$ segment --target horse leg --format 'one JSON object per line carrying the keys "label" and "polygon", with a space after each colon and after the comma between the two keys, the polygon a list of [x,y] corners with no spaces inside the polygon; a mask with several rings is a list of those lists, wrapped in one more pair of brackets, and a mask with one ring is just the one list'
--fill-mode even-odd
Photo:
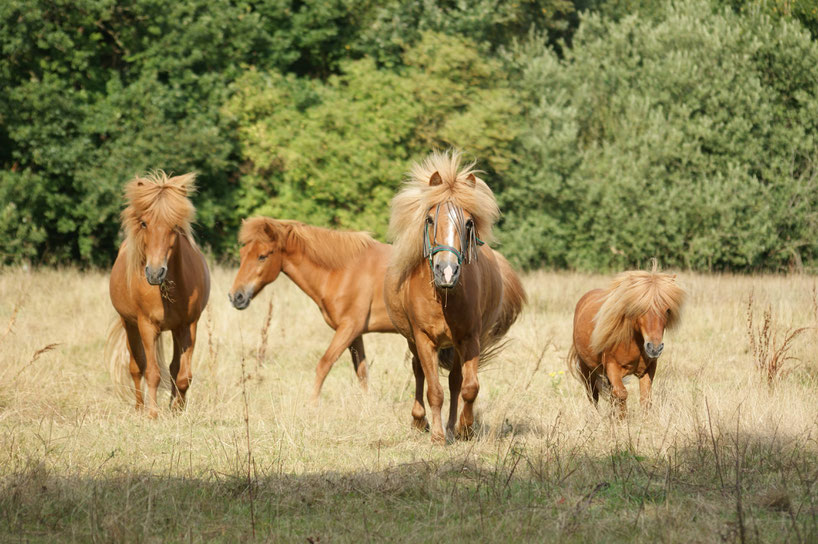
{"label": "horse leg", "polygon": [[366,362],[366,358],[362,336],[360,335],[355,338],[349,348],[350,353],[352,357],[353,364],[356,374],[363,389],[366,392],[368,388],[368,375]]}
{"label": "horse leg", "polygon": [[420,431],[429,431],[429,425],[425,416],[426,412],[423,397],[425,377],[420,361],[415,349],[410,346],[413,355],[412,360],[412,367],[416,382],[415,393],[415,399],[412,410],[413,422],[413,426]]}
{"label": "horse leg", "polygon": [[171,402],[171,407],[175,409],[184,409],[186,401],[186,393],[192,380],[192,360],[195,344],[197,329],[197,322],[194,322],[187,326],[178,328],[174,332],[174,362],[176,362],[176,356],[179,352],[178,366],[175,373],[173,365],[171,365],[171,374],[174,391]]}
{"label": "horse leg", "polygon": [[448,420],[446,428],[447,434],[450,433],[454,434],[462,383],[463,381],[461,363],[457,356],[453,364],[449,374],[450,408]]}
{"label": "horse leg", "polygon": [[171,390],[170,407],[174,408],[177,396],[177,378],[179,371],[181,355],[181,339],[179,338],[181,329],[172,329],[173,349],[173,356],[169,368],[171,380]]}
{"label": "horse leg", "polygon": [[157,359],[156,344],[160,340],[159,335],[161,331],[154,325],[145,319],[138,322],[138,327],[146,362],[144,371],[144,375],[148,388],[148,417],[154,419],[158,416],[157,391],[160,381],[160,373]]}
{"label": "horse leg", "polygon": [[317,365],[316,374],[312,396],[312,401],[317,402],[323,383],[328,373],[343,351],[351,345],[354,339],[360,336],[360,333],[348,327],[341,326],[337,329],[329,346]]}
{"label": "horse leg", "polygon": [[470,439],[473,433],[474,413],[474,404],[479,391],[479,384],[477,374],[480,350],[479,345],[479,340],[475,338],[470,338],[463,342],[459,351],[462,364],[463,384],[461,393],[464,403],[460,421],[459,437],[466,439]]}
{"label": "horse leg", "polygon": [[581,360],[578,364],[578,369],[584,385],[589,401],[596,405],[598,401],[599,392],[596,383],[596,378],[594,370],[585,365]]}
{"label": "horse leg", "polygon": [[442,424],[441,411],[443,400],[443,391],[439,381],[438,370],[437,351],[435,345],[423,332],[416,330],[414,334],[415,345],[422,369],[427,383],[427,395],[432,417],[431,426],[432,442],[445,443],[445,436]]}
{"label": "horse leg", "polygon": [[619,418],[623,420],[626,415],[626,404],[628,393],[622,380],[624,372],[620,366],[614,361],[608,361],[605,365],[606,374],[610,383],[612,402]]}
{"label": "horse leg", "polygon": [[645,374],[639,379],[640,393],[640,403],[644,411],[650,408],[652,400],[651,401],[652,383],[655,375],[656,367],[656,361],[654,361],[647,369]]}
{"label": "horse leg", "polygon": [[136,400],[135,410],[141,410],[144,405],[142,390],[142,377],[146,364],[144,350],[137,326],[123,322],[127,338],[127,346],[130,357],[129,370],[134,382],[134,388]]}

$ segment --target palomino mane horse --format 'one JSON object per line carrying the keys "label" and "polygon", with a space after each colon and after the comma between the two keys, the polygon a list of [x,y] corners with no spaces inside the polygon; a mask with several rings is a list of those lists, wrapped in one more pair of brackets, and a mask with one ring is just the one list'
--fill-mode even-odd
{"label": "palomino mane horse", "polygon": [[675,327],[680,321],[680,312],[686,292],[675,282],[675,275],[657,272],[655,260],[652,271],[630,271],[619,274],[605,290],[595,289],[585,294],[577,303],[574,319],[573,342],[569,355],[569,369],[585,386],[589,399],[596,405],[604,380],[610,384],[612,399],[620,416],[625,416],[627,392],[623,384],[623,377],[635,374],[639,379],[641,404],[647,409],[650,405],[650,395],[658,358],[664,349],[663,335],[665,330]]}
{"label": "palomino mane horse", "polygon": [[423,397],[424,381],[428,382],[427,396],[432,415],[431,429],[433,441],[445,441],[441,415],[443,394],[438,375],[438,366],[449,369],[450,410],[446,430],[454,434],[460,396],[464,403],[457,434],[465,438],[471,437],[474,419],[473,408],[479,389],[476,369],[499,347],[498,343],[518,316],[525,301],[525,294],[519,279],[504,258],[483,243],[491,240],[493,224],[500,214],[490,188],[474,174],[473,165],[461,166],[459,152],[434,152],[420,164],[415,164],[404,187],[393,199],[389,233],[394,240],[393,255],[386,275],[384,291],[389,314],[397,330],[406,337],[413,359],[412,364],[416,381],[415,400],[412,412],[415,427],[424,430],[427,426]]}
{"label": "palomino mane horse", "polygon": [[367,388],[367,368],[362,334],[370,332],[396,332],[384,306],[383,281],[392,246],[375,241],[368,233],[335,231],[307,225],[299,222],[260,217],[244,220],[239,235],[241,264],[228,297],[236,309],[245,309],[253,298],[282,271],[318,305],[327,324],[336,331],[325,353],[318,362],[312,397],[317,399],[326,376],[344,350],[349,349],[355,371],[363,388]]}
{"label": "palomino mane horse", "polygon": [[[191,362],[196,339],[197,322],[208,301],[210,286],[209,271],[204,257],[194,241],[190,225],[196,211],[188,198],[194,189],[195,173],[171,177],[160,171],[141,178],[136,178],[127,183],[125,190],[127,205],[121,215],[125,238],[112,269],[109,288],[112,302],[120,317],[114,324],[109,334],[106,355],[111,367],[111,375],[119,385],[135,393],[137,410],[143,407],[142,378],[147,383],[150,417],[155,418],[158,414],[156,395],[164,365],[160,335],[162,331],[171,331],[173,339],[173,356],[170,368],[172,407],[183,408],[188,388],[192,379]],[[128,350],[115,349],[124,343]],[[127,387],[129,373],[132,385]]]}

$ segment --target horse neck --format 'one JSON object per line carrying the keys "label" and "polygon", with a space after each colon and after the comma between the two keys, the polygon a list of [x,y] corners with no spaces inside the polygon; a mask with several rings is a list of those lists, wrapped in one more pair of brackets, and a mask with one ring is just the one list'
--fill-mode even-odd
{"label": "horse neck", "polygon": [[179,234],[176,238],[171,256],[168,262],[168,278],[178,283],[184,280],[184,274],[183,269],[185,265],[184,262],[183,253],[189,250],[193,246],[190,242],[183,234]]}
{"label": "horse neck", "polygon": [[291,251],[288,247],[288,250],[282,254],[282,272],[286,275],[303,291],[321,307],[321,298],[322,288],[331,272],[332,271],[320,265],[309,258],[305,252],[298,249]]}

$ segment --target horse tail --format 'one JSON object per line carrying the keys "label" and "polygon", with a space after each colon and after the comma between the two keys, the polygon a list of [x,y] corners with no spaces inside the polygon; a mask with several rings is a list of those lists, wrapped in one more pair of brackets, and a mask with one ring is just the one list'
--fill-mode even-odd
{"label": "horse tail", "polygon": [[[124,400],[129,402],[134,400],[134,382],[130,370],[130,353],[127,346],[127,334],[121,318],[116,316],[110,324],[104,351],[104,360],[108,363],[109,373],[117,395]],[[160,334],[155,343],[156,351],[156,357],[160,373],[160,388],[170,389],[171,378],[165,359],[163,345]]]}
{"label": "horse tail", "polygon": [[104,351],[104,358],[108,365],[110,375],[116,394],[124,400],[133,400],[134,394],[133,381],[129,370],[130,362],[130,354],[127,347],[127,334],[121,319],[117,315],[110,324]]}
{"label": "horse tail", "polygon": [[455,351],[453,347],[448,347],[450,348],[445,348],[438,351],[438,363],[440,368],[444,370],[450,371],[454,365],[455,355]]}
{"label": "horse tail", "polygon": [[580,372],[580,365],[581,363],[579,355],[573,343],[572,343],[567,356],[566,361],[568,369],[569,374],[579,381],[583,382],[585,381]]}

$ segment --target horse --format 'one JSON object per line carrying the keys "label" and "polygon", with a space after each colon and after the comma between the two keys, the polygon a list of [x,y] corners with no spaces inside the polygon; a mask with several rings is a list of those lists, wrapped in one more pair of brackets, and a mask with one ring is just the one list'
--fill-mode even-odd
{"label": "horse", "polygon": [[289,220],[280,220],[264,217],[254,217],[243,221],[239,235],[241,264],[228,297],[234,307],[240,310],[247,308],[251,300],[267,285],[275,280],[282,271],[318,305],[326,323],[336,331],[327,349],[318,362],[311,401],[317,402],[324,381],[332,366],[346,349],[350,351],[355,372],[362,388],[367,390],[367,366],[362,334],[370,332],[395,333],[395,329],[386,311],[383,293],[383,279],[392,246],[374,240],[368,233],[336,231]]}
{"label": "horse", "polygon": [[[149,418],[156,418],[158,413],[156,396],[164,361],[160,335],[162,331],[171,331],[173,340],[173,355],[170,367],[171,389],[171,408],[182,409],[185,405],[186,394],[192,379],[192,358],[196,340],[197,322],[208,301],[210,289],[210,274],[205,258],[197,246],[191,231],[195,209],[188,197],[195,189],[195,173],[171,177],[160,171],[130,180],[125,187],[126,207],[120,215],[125,235],[111,272],[109,288],[112,303],[119,316],[109,334],[106,351],[113,377],[123,392],[129,373],[133,383],[137,411],[143,408],[142,378],[147,383]],[[114,346],[123,343],[123,336],[128,350],[115,350]]]}
{"label": "horse", "polygon": [[678,325],[685,292],[676,282],[675,275],[658,272],[655,261],[652,271],[626,271],[615,277],[607,289],[595,289],[583,295],[576,305],[573,326],[573,342],[568,357],[569,371],[585,385],[589,400],[596,406],[605,380],[610,384],[612,401],[621,419],[626,415],[627,391],[623,384],[623,377],[634,374],[639,380],[642,409],[649,409],[651,402],[651,390],[658,359],[664,350],[663,332]]}
{"label": "horse", "polygon": [[[485,243],[492,241],[492,227],[500,215],[492,190],[476,174],[473,164],[461,166],[461,155],[458,151],[434,152],[420,163],[415,163],[402,189],[392,200],[389,231],[394,247],[384,282],[384,291],[388,313],[398,331],[406,338],[411,355],[416,387],[412,413],[414,426],[422,431],[428,428],[423,397],[424,381],[428,382],[427,396],[431,412],[431,437],[433,442],[445,442],[448,433],[466,439],[473,435],[474,406],[479,390],[477,370],[503,347],[500,341],[517,318],[526,299],[522,284],[507,261]],[[450,411],[445,434],[442,425],[441,412],[443,393],[438,377],[439,367],[449,370]],[[460,396],[464,401],[457,432],[455,426]]]}

